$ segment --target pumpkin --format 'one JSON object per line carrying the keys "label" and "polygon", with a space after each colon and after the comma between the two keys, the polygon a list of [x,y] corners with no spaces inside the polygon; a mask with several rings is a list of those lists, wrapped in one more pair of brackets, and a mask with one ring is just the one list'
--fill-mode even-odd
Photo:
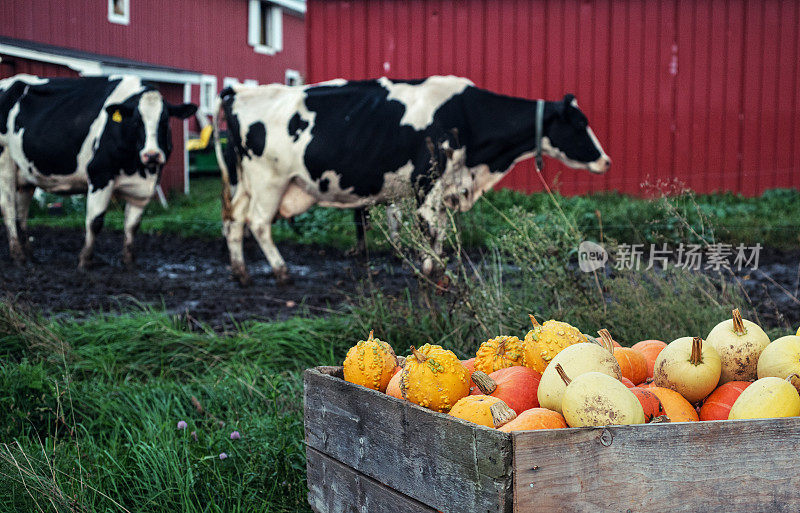
{"label": "pumpkin", "polygon": [[658,356],[654,370],[654,380],[657,386],[675,390],[692,403],[699,402],[710,394],[718,385],[721,372],[721,363],[720,358],[715,349],[709,344],[704,344],[701,337],[682,337],[671,342]]}
{"label": "pumpkin", "polygon": [[573,379],[587,372],[595,371],[604,373],[618,380],[622,377],[619,365],[611,351],[612,346],[608,343],[605,347],[589,342],[570,345],[556,355],[542,374],[537,394],[540,406],[562,413],[561,406],[563,396],[566,386],[555,369],[555,364],[561,364],[565,372]]}
{"label": "pumpkin", "polygon": [[570,427],[640,424],[645,423],[645,417],[642,405],[634,394],[618,380],[601,372],[590,372],[584,373],[571,380],[564,371],[561,365],[557,363],[555,369],[566,385],[562,403],[563,416]]}
{"label": "pumpkin", "polygon": [[406,358],[405,366],[401,372],[400,387],[403,398],[421,406],[444,413],[448,412],[455,402],[469,394],[469,374],[453,352],[436,345],[425,344],[418,349],[411,347],[412,354]]}
{"label": "pumpkin", "polygon": [[348,350],[343,366],[344,379],[349,382],[361,385],[381,392],[385,391],[398,365],[398,361],[392,348],[389,344],[373,337],[374,332],[370,331],[367,341],[362,340]]}
{"label": "pumpkin", "polygon": [[[470,376],[475,372],[474,364],[475,360],[475,356],[471,358],[466,360],[461,360],[462,365],[464,366]],[[470,393],[477,388],[473,380],[470,377]]]}
{"label": "pumpkin", "polygon": [[521,413],[513,420],[498,429],[504,432],[531,430],[567,428],[568,424],[561,414],[545,408],[538,407],[527,410]]}
{"label": "pumpkin", "polygon": [[525,352],[525,360],[524,365],[538,372],[543,372],[554,356],[566,347],[578,343],[587,342],[586,337],[577,329],[567,323],[554,320],[549,320],[540,325],[533,315],[529,316],[534,327],[524,336]]}
{"label": "pumpkin", "polygon": [[659,354],[668,345],[664,342],[659,340],[646,340],[635,343],[631,348],[641,353],[645,358],[647,365],[648,378],[653,378],[653,373],[655,361]]}
{"label": "pumpkin", "polygon": [[698,413],[692,405],[680,394],[674,390],[655,386],[647,389],[658,397],[667,416],[671,422],[678,422],[699,421]]}
{"label": "pumpkin", "polygon": [[402,367],[398,366],[394,375],[390,380],[387,386],[386,390],[386,394],[399,399],[403,399],[401,390],[400,389],[400,382]]}
{"label": "pumpkin", "polygon": [[516,418],[516,413],[499,398],[482,395],[471,395],[461,399],[454,405],[449,414],[455,417],[488,427],[499,428]]}
{"label": "pumpkin", "polygon": [[627,388],[632,388],[636,386],[631,380],[623,376],[620,380]]}
{"label": "pumpkin", "polygon": [[722,420],[727,420],[729,416],[732,406],[741,393],[752,383],[748,381],[730,381],[720,386],[711,393],[705,400],[699,411],[699,417],[701,421]]}
{"label": "pumpkin", "polygon": [[474,368],[488,374],[500,369],[523,364],[524,362],[525,350],[523,342],[516,337],[512,336],[498,336],[483,343],[478,350],[474,363]]}
{"label": "pumpkin", "polygon": [[657,395],[651,391],[651,390],[639,387],[634,387],[629,389],[637,398],[642,406],[645,417],[645,422],[649,423],[655,418],[667,414]]}
{"label": "pumpkin", "polygon": [[796,375],[792,375],[784,379],[770,376],[759,379],[746,388],[739,396],[733,404],[728,418],[731,420],[742,419],[790,417],[800,415],[800,395],[789,380]]}
{"label": "pumpkin", "polygon": [[[800,374],[800,336],[795,336],[792,335],[783,337],[777,339],[767,346],[761,354],[757,366],[757,378],[772,377],[777,377],[783,379],[793,374]],[[800,380],[793,381],[796,387],[800,387]]]}
{"label": "pumpkin", "polygon": [[723,321],[716,325],[707,336],[706,343],[711,344],[720,356],[722,365],[720,385],[731,381],[751,381],[757,379],[757,367],[760,355],[765,348],[770,344],[770,340],[766,333],[756,324],[748,320],[742,318],[738,309],[733,309],[732,314],[732,319]]}
{"label": "pumpkin", "polygon": [[647,378],[647,363],[645,357],[637,351],[631,348],[620,347],[614,349],[614,355],[620,366],[623,377],[627,378],[633,383],[637,385],[644,382]]}
{"label": "pumpkin", "polygon": [[521,366],[514,366],[496,371],[489,375],[477,370],[471,377],[477,386],[471,393],[475,395],[482,394],[500,398],[518,414],[529,409],[539,407],[537,393],[541,374],[529,368]]}

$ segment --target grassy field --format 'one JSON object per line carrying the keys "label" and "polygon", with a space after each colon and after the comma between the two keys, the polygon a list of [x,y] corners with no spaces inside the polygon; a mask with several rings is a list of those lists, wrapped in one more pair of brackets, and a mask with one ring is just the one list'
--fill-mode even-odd
{"label": "grassy field", "polygon": [[[747,198],[729,193],[704,195],[684,195],[644,199],[612,193],[598,193],[584,196],[566,197],[555,195],[560,208],[575,221],[582,233],[593,240],[609,239],[633,243],[696,241],[694,233],[712,235],[720,242],[755,244],[784,248],[800,246],[800,191],[784,189],[766,191],[761,197]],[[218,178],[193,179],[190,195],[177,194],[169,199],[170,207],[164,210],[157,202],[150,203],[140,228],[146,232],[167,232],[213,239],[221,236],[220,209],[220,187]],[[504,216],[516,207],[529,212],[534,212],[544,220],[555,213],[558,207],[544,192],[527,195],[509,190],[489,191],[469,212],[457,216],[464,241],[468,247],[485,246],[509,228]],[[355,240],[352,211],[313,207],[310,211],[297,217],[293,230],[286,221],[278,221],[273,233],[276,241],[292,240],[302,243],[314,243],[342,248],[351,248]],[[64,215],[54,217],[34,203],[31,210],[31,224],[80,228],[84,226],[84,201],[77,198],[73,201],[52,196],[47,201],[63,201]],[[122,206],[115,201],[106,218],[106,227],[122,230]],[[384,246],[383,235],[374,231],[367,235],[374,246]]]}
{"label": "grassy field", "polygon": [[[419,294],[390,297],[364,283],[363,293],[338,314],[325,317],[301,317],[274,323],[246,322],[226,333],[216,333],[188,316],[177,317],[135,305],[121,315],[104,314],[80,321],[67,318],[45,319],[9,298],[0,300],[0,512],[37,511],[306,512],[302,404],[302,370],[311,366],[341,363],[348,348],[371,329],[405,355],[410,344],[439,343],[463,357],[473,354],[480,342],[500,333],[523,336],[528,328],[527,314],[567,320],[588,334],[606,326],[626,346],[648,337],[668,340],[690,334],[705,334],[735,306],[743,307],[746,318],[756,318],[738,289],[713,277],[677,272],[620,272],[610,276],[577,275],[564,268],[579,240],[600,237],[599,209],[604,238],[627,242],[690,240],[700,234],[710,239],[795,247],[800,219],[800,193],[774,190],[755,200],[723,195],[648,201],[609,194],[557,199],[563,213],[543,194],[527,196],[505,191],[490,194],[468,214],[460,216],[452,233],[469,244],[493,247],[480,271],[454,254],[452,288],[438,297],[422,282]],[[192,196],[172,198],[169,212],[153,204],[142,226],[145,231],[166,231],[202,237],[219,237],[218,187],[214,180],[195,181]],[[277,238],[347,247],[354,241],[349,212],[315,208],[297,220],[300,236],[282,223]],[[33,224],[82,227],[81,207],[69,207],[62,218],[35,210]],[[117,209],[107,217],[112,229],[121,227],[121,213]],[[504,275],[506,265],[522,271],[515,276]],[[787,335],[786,328],[772,328],[770,336]],[[372,230],[373,244],[381,244],[379,230]]]}

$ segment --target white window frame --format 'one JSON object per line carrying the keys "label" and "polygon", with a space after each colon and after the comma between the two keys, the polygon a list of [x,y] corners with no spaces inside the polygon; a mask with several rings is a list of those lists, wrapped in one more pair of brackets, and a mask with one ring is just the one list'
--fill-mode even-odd
{"label": "white window frame", "polygon": [[202,75],[200,82],[199,107],[202,112],[207,115],[212,115],[216,96],[217,96],[217,77],[214,75]]}
{"label": "white window frame", "polygon": [[231,86],[240,85],[240,83],[238,79],[233,77],[224,77],[223,80],[223,88],[225,88]]}
{"label": "white window frame", "polygon": [[[298,70],[290,69],[288,67],[285,71],[285,85],[303,85],[303,80],[302,76]],[[295,84],[290,84],[290,80],[294,80]]]}
{"label": "white window frame", "polygon": [[[269,55],[274,55],[282,50],[283,36],[283,9],[273,3],[263,0],[249,0],[248,25],[248,44],[254,48],[254,52]],[[266,44],[260,44],[260,22],[261,18],[260,14],[262,7],[270,10],[268,21],[271,25],[267,33],[271,36],[271,40]]]}
{"label": "white window frame", "polygon": [[129,25],[130,19],[130,0],[122,0],[124,13],[121,15],[115,13],[114,8],[115,0],[108,0],[108,21],[112,23],[124,25]]}

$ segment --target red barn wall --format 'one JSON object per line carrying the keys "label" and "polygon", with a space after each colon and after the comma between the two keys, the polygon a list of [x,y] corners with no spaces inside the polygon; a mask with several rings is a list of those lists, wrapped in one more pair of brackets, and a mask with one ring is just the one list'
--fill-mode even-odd
{"label": "red barn wall", "polygon": [[[545,178],[567,195],[608,189],[641,195],[644,182],[677,180],[698,192],[728,190],[753,195],[774,187],[800,187],[800,3],[792,0],[657,0],[645,2],[630,0],[308,0],[308,76],[314,82],[338,77],[357,79],[383,76],[407,78],[438,74],[467,76],[479,86],[507,94],[531,98],[559,99],[567,92],[573,92],[614,164],[607,175],[595,176],[546,160]],[[501,185],[525,191],[539,190],[541,186],[530,161],[517,166]]]}
{"label": "red barn wall", "polygon": [[0,0],[0,35],[28,40],[95,53],[127,58],[142,62],[179,68],[217,76],[219,90],[224,76],[246,79],[257,79],[259,83],[284,82],[285,68],[297,69],[305,76],[305,27],[303,18],[283,12],[283,50],[271,56],[257,53],[248,44],[248,1],[241,0],[130,0],[130,21],[127,26],[108,22],[108,3],[104,0],[72,0],[64,1],[42,0]]}

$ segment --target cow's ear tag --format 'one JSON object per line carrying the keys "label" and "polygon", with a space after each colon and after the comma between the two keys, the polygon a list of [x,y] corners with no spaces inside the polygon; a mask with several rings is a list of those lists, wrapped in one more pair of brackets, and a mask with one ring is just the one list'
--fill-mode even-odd
{"label": "cow's ear tag", "polygon": [[115,122],[120,123],[122,120],[122,116],[119,110],[116,110],[113,114],[112,116],[112,120]]}

